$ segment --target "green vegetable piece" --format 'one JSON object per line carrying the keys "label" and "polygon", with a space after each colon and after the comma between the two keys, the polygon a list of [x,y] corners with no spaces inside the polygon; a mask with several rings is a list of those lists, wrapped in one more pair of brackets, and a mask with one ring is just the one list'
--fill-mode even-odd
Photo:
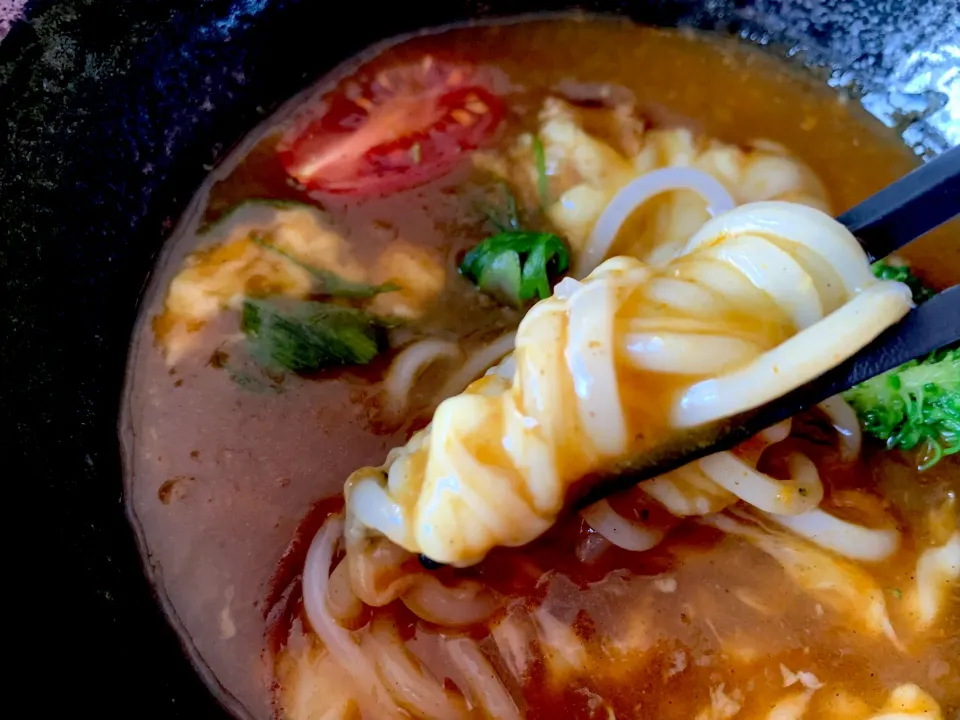
{"label": "green vegetable piece", "polygon": [[960,346],[936,351],[922,361],[912,361],[860,384],[844,393],[845,398],[855,410],[866,433],[884,441],[888,449],[911,450],[918,447],[922,449],[918,469],[927,470],[945,456],[960,452]]}
{"label": "green vegetable piece", "polygon": [[549,297],[551,292],[551,279],[563,273],[569,267],[569,253],[562,239],[551,233],[516,231],[506,231],[486,239],[468,252],[460,266],[461,274],[476,283],[481,290],[506,303],[518,307],[535,297],[542,299]]}
{"label": "green vegetable piece", "polygon": [[506,209],[504,210],[497,204],[485,202],[477,203],[477,208],[485,215],[487,220],[500,232],[521,230],[517,209],[516,198],[505,183],[498,183],[498,187],[505,198]]}
{"label": "green vegetable piece", "polygon": [[872,264],[873,273],[876,277],[883,280],[894,280],[905,284],[910,288],[915,303],[920,304],[934,296],[936,292],[923,284],[921,280],[913,274],[909,267],[905,265],[898,266],[889,264],[883,259]]}
{"label": "green vegetable piece", "polygon": [[519,255],[513,251],[507,251],[491,259],[493,260],[481,270],[477,279],[477,285],[485,292],[503,303],[517,307],[523,304],[519,294],[522,283],[521,263]]}
{"label": "green vegetable piece", "polygon": [[316,371],[324,368],[368,363],[374,359],[382,347],[382,329],[374,317],[364,311],[326,303],[303,301],[280,301],[247,298],[244,302],[242,312],[242,329],[248,340],[252,357],[267,368],[279,368],[301,373]]}
{"label": "green vegetable piece", "polygon": [[348,280],[329,270],[318,268],[302,262],[287,252],[273,245],[260,234],[251,234],[250,239],[256,244],[268,250],[284,257],[311,274],[317,285],[314,290],[316,294],[337,297],[359,299],[369,298],[381,293],[396,291],[401,288],[394,283],[387,283],[380,285],[374,285]]}

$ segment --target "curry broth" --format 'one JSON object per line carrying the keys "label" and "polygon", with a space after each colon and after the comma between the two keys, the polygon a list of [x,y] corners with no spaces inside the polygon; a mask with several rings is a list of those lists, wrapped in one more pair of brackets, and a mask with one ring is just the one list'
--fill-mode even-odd
{"label": "curry broth", "polygon": [[[181,631],[220,685],[259,719],[270,716],[271,659],[264,655],[265,602],[276,566],[303,516],[317,500],[339,493],[346,476],[358,466],[376,464],[429,418],[429,402],[398,424],[378,420],[378,383],[387,363],[308,379],[287,376],[278,389],[245,384],[211,358],[238,326],[236,313],[226,312],[202,331],[199,347],[170,370],[154,341],[151,319],[160,311],[165,289],[184,256],[198,245],[197,228],[248,197],[318,201],[289,184],[274,151],[277,135],[271,126],[250,150],[240,153],[201,199],[204,210],[179,230],[154,279],[132,350],[122,431],[127,458],[127,503],[138,526],[152,575]],[[949,620],[903,656],[881,641],[840,626],[787,582],[765,582],[782,572],[771,559],[736,539],[687,523],[667,547],[636,555],[615,548],[595,564],[580,563],[573,554],[580,520],[566,519],[528,550],[499,552],[471,572],[520,600],[542,594],[542,573],[561,579],[551,586],[597,662],[589,688],[567,687],[535,667],[524,690],[530,717],[591,717],[594,693],[610,701],[620,717],[687,718],[708,701],[708,686],[752,684],[749,703],[772,703],[783,694],[779,665],[814,671],[822,682],[842,681],[850,690],[875,700],[898,683],[915,681],[941,703],[948,715],[960,707],[960,604],[954,596]],[[756,49],[725,39],[604,21],[560,20],[457,29],[414,38],[386,50],[371,62],[382,68],[427,53],[493,67],[495,90],[504,95],[511,112],[494,141],[500,147],[533,124],[545,95],[595,96],[611,85],[633,94],[641,115],[655,124],[684,125],[733,144],[763,137],[784,144],[820,175],[836,212],[847,208],[914,167],[917,160],[892,132],[815,79]],[[362,201],[323,197],[320,202],[359,259],[369,262],[398,238],[428,250],[446,270],[446,288],[416,327],[423,336],[456,339],[473,348],[515,326],[521,316],[486,299],[456,274],[456,264],[464,252],[487,234],[476,201],[483,181],[465,162],[439,181],[383,199]],[[896,503],[908,520],[946,493],[960,494],[960,463],[948,459],[920,479],[904,460],[874,450],[854,466],[838,466],[829,447],[813,446],[828,490],[862,486]],[[940,287],[960,278],[960,243],[945,241],[954,226],[913,245],[907,254],[925,278]],[[631,611],[645,626],[620,633],[636,640],[634,658],[620,661],[595,644],[597,625],[630,622]],[[896,622],[896,592],[911,579],[902,562],[873,568],[891,594],[889,603]],[[740,591],[778,612],[767,615],[730,596]],[[666,573],[677,582],[674,593],[657,589],[656,576]],[[681,653],[685,670],[671,673]]]}

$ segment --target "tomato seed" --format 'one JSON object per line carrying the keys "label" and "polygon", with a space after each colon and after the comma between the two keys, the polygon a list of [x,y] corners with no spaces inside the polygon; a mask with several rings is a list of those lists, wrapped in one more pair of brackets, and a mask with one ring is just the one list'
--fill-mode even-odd
{"label": "tomato seed", "polygon": [[468,128],[476,123],[476,117],[466,110],[459,108],[457,108],[451,111],[452,117],[461,125]]}

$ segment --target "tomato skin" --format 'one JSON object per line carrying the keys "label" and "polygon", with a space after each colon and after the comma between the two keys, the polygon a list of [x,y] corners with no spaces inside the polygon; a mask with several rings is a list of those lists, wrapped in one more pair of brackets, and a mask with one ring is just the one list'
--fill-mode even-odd
{"label": "tomato skin", "polygon": [[381,196],[421,185],[448,173],[466,153],[483,145],[500,125],[506,110],[502,99],[476,80],[471,72],[458,67],[452,69],[421,65],[399,67],[378,75],[376,81],[367,85],[354,100],[340,89],[325,97],[324,107],[306,116],[284,136],[277,148],[280,160],[287,172],[308,189],[322,192],[363,196]]}

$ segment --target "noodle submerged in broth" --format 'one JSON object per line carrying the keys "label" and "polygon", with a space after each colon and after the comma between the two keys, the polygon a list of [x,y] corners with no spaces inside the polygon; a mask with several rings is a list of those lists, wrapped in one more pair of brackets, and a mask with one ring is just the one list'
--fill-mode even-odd
{"label": "noodle submerged in broth", "polygon": [[[696,37],[598,21],[553,21],[457,30],[404,41],[307,98],[211,188],[204,226],[190,226],[167,260],[131,381],[132,502],[160,585],[201,660],[252,714],[294,720],[376,718],[863,718],[952,718],[960,707],[960,474],[949,436],[921,474],[910,456],[883,449],[861,428],[859,410],[839,396],[722,454],[701,459],[571,515],[564,506],[581,478],[614,470],[703,424],[716,423],[791,390],[856,352],[912,309],[917,290],[872,269],[855,239],[830,216],[910,166],[893,141],[819,87],[745,48]],[[849,133],[863,137],[859,169],[838,154]],[[672,86],[686,72],[698,79],[696,93]],[[791,96],[790,112],[766,101],[772,92]],[[632,63],[652,72],[642,84],[627,71]]]}

